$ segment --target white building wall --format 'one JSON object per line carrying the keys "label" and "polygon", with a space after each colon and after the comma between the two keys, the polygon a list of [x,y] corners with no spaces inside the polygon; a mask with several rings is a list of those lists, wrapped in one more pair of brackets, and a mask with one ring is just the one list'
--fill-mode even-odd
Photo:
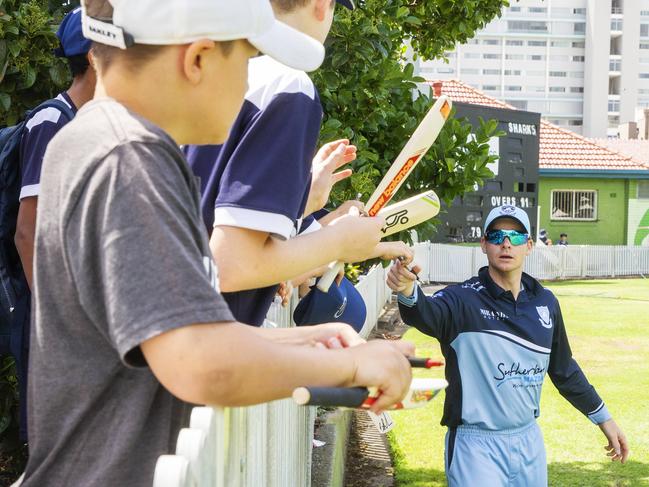
{"label": "white building wall", "polygon": [[[580,133],[595,137],[611,135],[621,118],[633,117],[636,106],[649,107],[649,0],[520,0],[504,10],[501,18],[494,20],[465,45],[458,46],[450,56],[448,64],[441,60],[420,62],[421,75],[430,79],[446,79],[457,78],[519,108],[541,112],[546,119]],[[610,55],[613,37],[617,39],[619,55]],[[642,32],[640,23],[648,24]]]}

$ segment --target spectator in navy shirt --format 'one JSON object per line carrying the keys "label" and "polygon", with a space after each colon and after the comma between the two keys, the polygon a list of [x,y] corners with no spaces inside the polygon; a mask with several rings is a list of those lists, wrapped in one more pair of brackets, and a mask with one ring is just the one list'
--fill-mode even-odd
{"label": "spectator in navy shirt", "polygon": [[[54,107],[48,107],[31,113],[22,139],[20,152],[21,178],[20,207],[18,217],[15,241],[30,288],[32,287],[32,264],[37,203],[40,187],[41,168],[46,149],[50,141],[58,131],[70,121],[64,112]],[[72,84],[66,91],[59,94],[56,98],[66,104],[73,114],[93,97],[96,83],[96,74],[90,63],[89,54],[91,42],[84,38],[82,32],[80,7],[66,16],[56,34],[61,44],[55,52],[57,56],[66,58],[73,78]]]}
{"label": "spectator in navy shirt", "polygon": [[[34,246],[38,197],[40,189],[40,179],[42,162],[49,142],[62,127],[67,124],[79,108],[91,99],[94,93],[96,81],[95,73],[89,62],[89,52],[91,43],[82,36],[81,9],[77,8],[66,16],[57,32],[60,45],[55,52],[57,56],[66,58],[73,78],[72,83],[68,90],[58,95],[56,99],[62,103],[64,110],[51,106],[36,110],[29,115],[21,141],[20,155],[21,186],[19,207],[16,226],[15,243],[21,262],[27,285],[31,289],[32,285]],[[22,330],[15,330],[22,335],[13,347],[19,376],[20,402],[20,438],[26,441],[26,389],[29,338],[30,304],[31,297],[27,289],[23,295],[19,296],[18,306],[25,308],[22,321]]]}
{"label": "spectator in navy shirt", "polygon": [[[355,148],[346,140],[339,140],[325,145],[314,158],[323,112],[316,88],[306,72],[289,68],[266,56],[251,59],[249,67],[249,87],[243,107],[224,146],[191,146],[185,149],[190,164],[197,175],[201,177],[203,218],[211,235],[210,246],[218,265],[223,293],[236,319],[260,327],[276,292],[278,283],[311,273],[315,275],[333,260],[356,262],[375,257],[411,259],[412,252],[401,242],[379,243],[382,218],[357,218],[358,208],[350,208],[351,215],[344,215],[323,227],[309,215],[325,205],[333,183],[351,174],[349,170],[336,172],[341,166],[355,158]],[[323,43],[333,22],[335,4],[333,0],[271,0],[275,13],[282,21]],[[349,0],[336,0],[340,4],[353,10],[354,4]]]}
{"label": "spectator in navy shirt", "polygon": [[525,259],[532,249],[529,218],[523,209],[507,205],[492,209],[486,220],[481,245],[490,265],[481,269],[478,275],[458,285],[450,286],[428,298],[415,283],[416,275],[397,262],[388,274],[388,284],[398,295],[400,313],[405,323],[439,340],[446,360],[447,389],[442,424],[448,426],[445,468],[450,487],[485,485],[492,487],[547,487],[547,468],[544,444],[536,419],[540,414],[541,390],[546,372],[564,398],[601,429],[608,441],[606,449],[611,460],[625,462],[629,453],[627,440],[605,405],[572,356],[558,300],[549,290],[523,271]]}

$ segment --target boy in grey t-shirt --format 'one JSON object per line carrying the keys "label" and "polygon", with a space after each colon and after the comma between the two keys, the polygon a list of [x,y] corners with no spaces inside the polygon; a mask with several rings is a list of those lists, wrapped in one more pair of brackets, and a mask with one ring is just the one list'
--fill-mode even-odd
{"label": "boy in grey t-shirt", "polygon": [[[187,402],[224,406],[246,405],[287,397],[297,385],[377,387],[384,392],[374,409],[378,411],[402,399],[410,382],[410,367],[404,355],[415,351],[409,344],[381,343],[363,344],[350,328],[339,324],[280,330],[256,329],[234,322],[218,290],[218,278],[201,221],[197,184],[179,150],[177,144],[222,142],[241,104],[246,84],[248,59],[259,49],[301,69],[314,69],[322,58],[320,45],[274,20],[267,0],[110,1],[85,0],[84,33],[100,43],[93,48],[98,74],[97,96],[53,140],[45,156],[37,226],[29,415],[31,449],[23,486],[151,486],[156,457],[173,449],[179,428],[186,420]],[[341,219],[341,227],[363,224],[368,245],[375,245],[380,237],[381,219],[347,217]],[[101,21],[112,16],[112,25]]]}

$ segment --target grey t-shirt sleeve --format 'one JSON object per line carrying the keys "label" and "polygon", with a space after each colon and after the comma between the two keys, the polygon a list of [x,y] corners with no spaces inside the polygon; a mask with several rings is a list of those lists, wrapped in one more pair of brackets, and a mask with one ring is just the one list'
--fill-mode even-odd
{"label": "grey t-shirt sleeve", "polygon": [[184,162],[162,144],[128,143],[117,147],[93,168],[93,173],[68,213],[65,231],[70,272],[77,288],[82,306],[91,321],[114,347],[125,364],[132,366],[147,366],[138,345],[146,340],[170,330],[191,324],[230,321],[234,320],[226,303],[218,291],[218,278],[209,249],[192,184],[180,166]]}

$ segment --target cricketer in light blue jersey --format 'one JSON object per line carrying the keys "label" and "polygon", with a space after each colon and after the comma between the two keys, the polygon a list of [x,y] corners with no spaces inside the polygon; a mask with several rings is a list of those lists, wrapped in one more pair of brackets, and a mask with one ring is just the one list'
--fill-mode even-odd
{"label": "cricketer in light blue jersey", "polygon": [[478,275],[460,284],[449,286],[428,298],[414,282],[414,275],[399,263],[393,267],[388,278],[389,286],[400,293],[398,298],[401,315],[406,323],[439,340],[446,360],[446,377],[448,381],[442,424],[449,428],[446,440],[446,471],[450,486],[478,485],[535,487],[547,485],[547,469],[544,445],[536,420],[540,413],[541,390],[546,373],[563,396],[575,407],[601,428],[608,439],[614,458],[625,461],[628,454],[626,439],[613,420],[606,406],[572,356],[558,299],[536,280],[522,271],[525,258],[532,249],[529,220],[524,210],[511,206],[504,206],[493,209],[486,221],[482,246],[490,265],[479,270]]}

